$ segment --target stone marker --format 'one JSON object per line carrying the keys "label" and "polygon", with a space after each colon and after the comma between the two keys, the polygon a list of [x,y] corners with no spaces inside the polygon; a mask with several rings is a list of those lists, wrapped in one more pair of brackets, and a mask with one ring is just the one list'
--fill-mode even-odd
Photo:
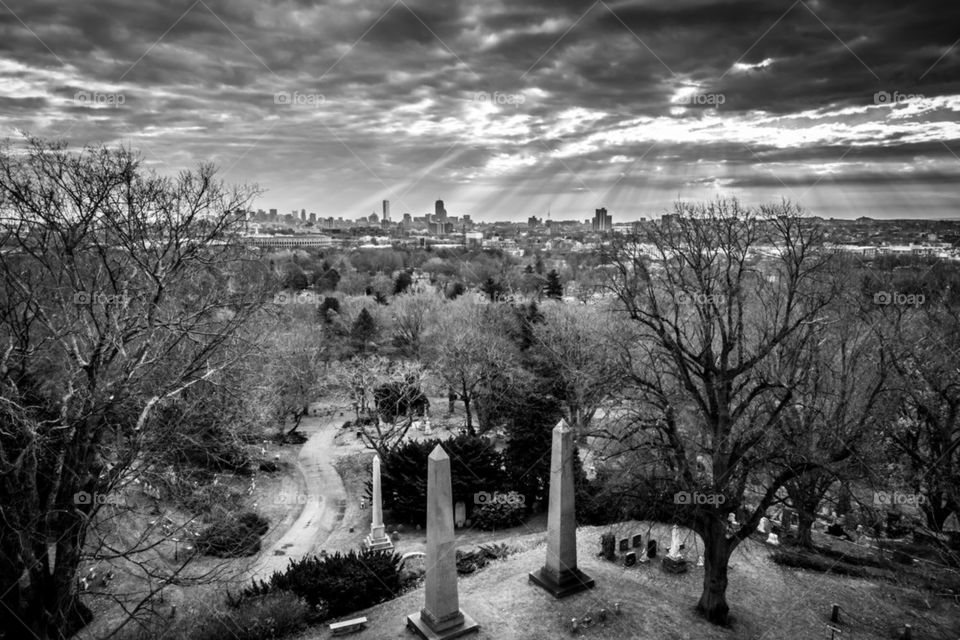
{"label": "stone marker", "polygon": [[765,516],[760,519],[758,530],[761,533],[768,533],[769,529],[770,523],[769,519]]}
{"label": "stone marker", "polygon": [[679,528],[675,523],[671,529],[671,543],[666,556],[673,558],[677,558],[681,557],[680,550],[681,545],[680,540]]}
{"label": "stone marker", "polygon": [[603,558],[609,561],[614,561],[616,556],[615,545],[615,535],[609,532],[601,535],[601,554]]}
{"label": "stone marker", "polygon": [[466,517],[466,504],[462,501],[458,501],[455,505],[454,510],[454,514],[455,526],[459,528],[463,527]]}
{"label": "stone marker", "polygon": [[626,538],[620,540],[619,545],[619,549],[620,553],[626,553],[630,548],[630,540]]}
{"label": "stone marker", "polygon": [[657,541],[653,539],[649,539],[647,543],[647,547],[646,556],[649,558],[655,558],[657,555]]}
{"label": "stone marker", "polygon": [[381,468],[379,456],[375,455],[373,459],[372,498],[371,504],[372,514],[371,530],[364,542],[365,548],[373,550],[392,550],[394,546],[392,541],[386,534],[382,514]]}
{"label": "stone marker", "polygon": [[767,544],[775,545],[775,546],[780,544],[779,540],[779,536],[771,531],[768,536],[768,538],[766,541]]}
{"label": "stone marker", "polygon": [[674,523],[671,530],[671,545],[667,555],[661,562],[662,569],[667,572],[672,573],[683,573],[687,571],[687,563],[681,554],[681,550],[683,546],[680,541],[679,527]]}
{"label": "stone marker", "polygon": [[547,546],[546,563],[542,568],[529,574],[529,579],[549,592],[557,599],[595,587],[595,581],[577,568],[575,493],[573,467],[573,431],[562,419],[552,431],[551,474],[549,493]]}
{"label": "stone marker", "polygon": [[635,552],[630,551],[624,555],[624,565],[628,567],[636,566],[637,560],[637,556]]}
{"label": "stone marker", "polygon": [[425,556],[425,605],[419,612],[407,616],[407,626],[425,640],[446,640],[479,630],[479,625],[459,609],[450,458],[438,444],[428,458],[427,499],[427,538]]}
{"label": "stone marker", "polygon": [[634,548],[638,548],[642,546],[642,536],[641,534],[637,534],[633,536],[632,541],[632,547]]}

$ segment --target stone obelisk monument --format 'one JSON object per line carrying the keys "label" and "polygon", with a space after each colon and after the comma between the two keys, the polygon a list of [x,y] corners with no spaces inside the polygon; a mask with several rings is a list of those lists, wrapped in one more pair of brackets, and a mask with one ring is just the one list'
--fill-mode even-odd
{"label": "stone obelisk monument", "polygon": [[446,640],[479,630],[479,625],[460,610],[458,594],[451,471],[451,465],[449,457],[441,446],[437,445],[428,458],[427,499],[427,537],[425,557],[425,603],[421,611],[407,616],[407,626],[426,640]]}
{"label": "stone obelisk monument", "polygon": [[551,471],[550,480],[546,563],[542,568],[529,574],[530,580],[548,591],[557,599],[595,587],[595,581],[577,568],[575,497],[573,461],[573,431],[562,419],[552,431]]}
{"label": "stone obelisk monument", "polygon": [[381,467],[379,456],[375,455],[373,459],[372,492],[372,517],[371,530],[364,542],[365,548],[376,550],[391,550],[395,547],[385,532],[385,528],[383,523],[382,510]]}

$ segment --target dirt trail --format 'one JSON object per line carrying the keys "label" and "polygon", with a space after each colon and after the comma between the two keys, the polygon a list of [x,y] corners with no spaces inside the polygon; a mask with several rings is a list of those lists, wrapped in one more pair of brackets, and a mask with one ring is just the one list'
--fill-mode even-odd
{"label": "dirt trail", "polygon": [[346,506],[346,493],[341,479],[333,465],[334,438],[337,431],[338,420],[331,416],[320,418],[305,418],[301,429],[306,433],[312,433],[299,452],[296,464],[305,481],[306,495],[287,497],[291,502],[291,509],[303,505],[299,516],[286,532],[270,546],[263,550],[250,572],[251,577],[266,579],[275,571],[283,569],[291,558],[299,558],[318,551],[335,529],[340,526]]}

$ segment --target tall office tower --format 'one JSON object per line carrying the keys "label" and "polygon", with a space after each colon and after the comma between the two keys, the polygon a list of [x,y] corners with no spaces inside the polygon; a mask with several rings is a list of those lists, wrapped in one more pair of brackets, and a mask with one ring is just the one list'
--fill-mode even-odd
{"label": "tall office tower", "polygon": [[275,208],[271,208],[269,211],[270,218],[273,220],[276,220],[278,216],[278,210]]}
{"label": "tall office tower", "polygon": [[305,209],[301,209],[300,217],[302,221],[305,221],[307,217],[307,213]]}
{"label": "tall office tower", "polygon": [[592,225],[593,231],[602,232],[610,231],[612,228],[612,216],[610,216],[605,208],[600,208],[595,210],[595,214]]}
{"label": "tall office tower", "polygon": [[382,202],[382,207],[383,211],[382,220],[385,221],[390,221],[390,204],[389,200],[384,199]]}
{"label": "tall office tower", "polygon": [[435,216],[438,221],[445,221],[447,213],[445,209],[443,200],[437,200],[435,203]]}
{"label": "tall office tower", "polygon": [[412,217],[410,213],[404,213],[403,216],[403,223],[404,225],[408,225],[412,224]]}
{"label": "tall office tower", "polygon": [[315,212],[311,212],[309,215],[309,220],[311,223],[315,223],[317,219],[317,216]]}

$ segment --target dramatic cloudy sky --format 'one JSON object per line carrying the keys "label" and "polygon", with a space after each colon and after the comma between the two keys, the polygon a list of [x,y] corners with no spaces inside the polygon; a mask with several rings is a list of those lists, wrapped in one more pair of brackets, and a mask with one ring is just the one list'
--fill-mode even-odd
{"label": "dramatic cloudy sky", "polygon": [[452,214],[470,213],[476,218],[524,219],[531,214],[583,219],[603,205],[619,220],[660,215],[673,200],[736,195],[750,203],[786,197],[823,216],[960,217],[960,3],[937,0],[632,0],[590,3],[564,0],[289,0],[0,0],[0,136],[16,138],[23,131],[80,145],[89,142],[125,143],[140,149],[147,164],[165,173],[212,159],[231,182],[256,182],[268,191],[255,205],[351,217],[367,214],[388,197],[394,213],[424,214],[441,197]]}

